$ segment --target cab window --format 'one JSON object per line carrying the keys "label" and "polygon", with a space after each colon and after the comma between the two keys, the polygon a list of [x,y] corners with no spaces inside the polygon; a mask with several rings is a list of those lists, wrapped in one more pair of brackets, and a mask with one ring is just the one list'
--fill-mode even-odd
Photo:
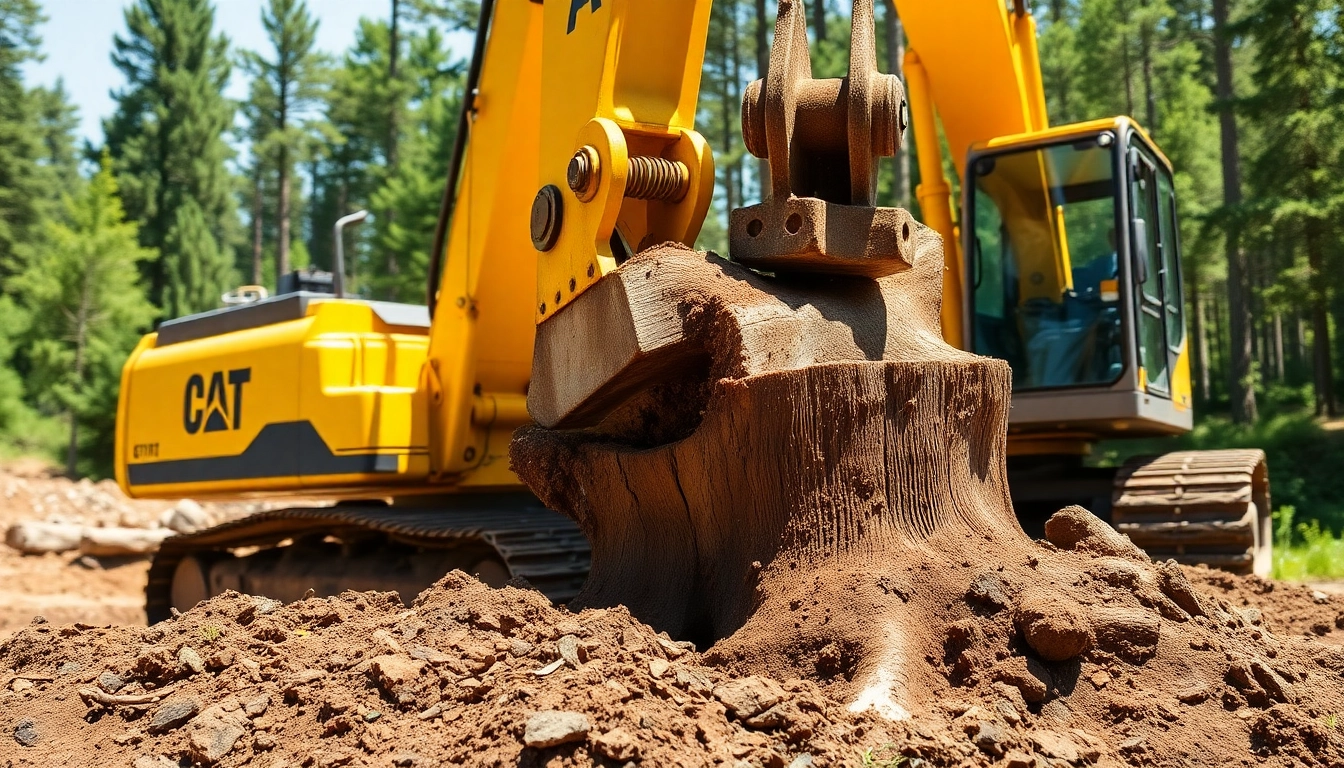
{"label": "cab window", "polygon": [[1116,166],[1113,134],[1082,141],[1006,152],[976,159],[972,166],[970,262],[974,351],[1010,362],[1016,391],[1114,383],[1123,372],[1123,343],[1116,228]]}

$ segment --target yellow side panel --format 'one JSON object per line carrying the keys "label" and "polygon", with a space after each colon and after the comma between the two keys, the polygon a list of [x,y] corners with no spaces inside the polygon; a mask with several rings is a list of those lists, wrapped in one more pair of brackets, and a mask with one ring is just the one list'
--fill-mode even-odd
{"label": "yellow side panel", "polygon": [[312,302],[305,317],[158,347],[156,335],[147,336],[125,366],[118,416],[117,478],[131,496],[220,498],[319,494],[332,497],[382,495],[373,491],[423,482],[428,473],[427,403],[417,386],[429,343],[422,329],[386,325],[366,303],[335,301]]}

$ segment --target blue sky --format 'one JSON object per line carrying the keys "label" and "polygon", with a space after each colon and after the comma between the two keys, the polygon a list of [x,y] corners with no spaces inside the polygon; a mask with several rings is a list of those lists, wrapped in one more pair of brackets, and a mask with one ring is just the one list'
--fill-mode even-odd
{"label": "blue sky", "polygon": [[[96,144],[102,141],[101,119],[111,115],[115,108],[110,92],[125,85],[110,59],[113,34],[125,34],[123,10],[130,0],[43,0],[43,11],[48,20],[41,30],[45,60],[27,66],[27,83],[51,85],[62,77],[81,118],[80,135]],[[334,55],[346,50],[353,41],[359,17],[364,16],[385,18],[391,9],[389,0],[307,0],[310,11],[320,20],[316,47]],[[218,29],[229,37],[235,48],[266,51],[266,40],[259,16],[265,0],[216,0]],[[471,44],[470,35],[459,33],[448,36],[449,45],[457,56],[469,56]],[[245,76],[236,68],[227,95],[240,100],[247,95]]]}

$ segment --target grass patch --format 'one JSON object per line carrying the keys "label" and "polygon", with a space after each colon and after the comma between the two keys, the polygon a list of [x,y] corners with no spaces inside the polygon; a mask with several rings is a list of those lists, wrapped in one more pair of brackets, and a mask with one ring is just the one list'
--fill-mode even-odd
{"label": "grass patch", "polygon": [[897,746],[893,743],[889,743],[876,748],[865,748],[860,754],[862,768],[898,768],[906,763],[907,758],[899,753]]}
{"label": "grass patch", "polygon": [[1327,579],[1344,579],[1344,537],[1338,537],[1322,527],[1319,521],[1295,522],[1296,510],[1290,506],[1284,506],[1274,513],[1275,531],[1275,543],[1273,577],[1279,580],[1300,581]]}

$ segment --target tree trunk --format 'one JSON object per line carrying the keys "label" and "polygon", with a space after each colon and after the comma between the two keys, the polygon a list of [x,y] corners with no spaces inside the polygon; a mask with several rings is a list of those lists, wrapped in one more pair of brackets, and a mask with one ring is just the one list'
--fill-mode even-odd
{"label": "tree trunk", "polygon": [[1192,280],[1193,289],[1192,293],[1194,336],[1195,336],[1194,355],[1198,375],[1199,393],[1201,402],[1208,403],[1211,398],[1210,354],[1206,318],[1206,305],[1204,294],[1197,281]]}
{"label": "tree trunk", "polygon": [[827,19],[826,14],[827,10],[825,0],[812,0],[813,16],[813,25],[816,41],[819,43],[827,39]]}
{"label": "tree trunk", "polygon": [[1242,201],[1240,172],[1238,131],[1232,101],[1234,97],[1230,34],[1228,30],[1228,0],[1213,0],[1216,94],[1219,104],[1224,204],[1229,213],[1225,247],[1228,268],[1227,293],[1229,320],[1229,341],[1228,390],[1232,417],[1235,422],[1245,424],[1254,423],[1258,417],[1255,386],[1252,376],[1251,321],[1247,280],[1248,260],[1241,242],[1240,206]]}
{"label": "tree trunk", "polygon": [[[399,71],[398,67],[399,51],[399,20],[400,0],[392,0],[390,28],[388,81],[390,90],[393,96],[389,111],[387,140],[385,153],[388,176],[393,176],[399,161],[399,141],[401,92],[398,85]],[[386,254],[386,270],[389,275],[396,275],[400,272],[396,253],[390,248]],[[388,227],[396,220],[396,210],[388,209],[383,212],[383,217]]]}
{"label": "tree trunk", "polygon": [[1129,31],[1128,27],[1130,19],[1126,3],[1122,2],[1119,7],[1121,26],[1121,67],[1124,84],[1124,90],[1126,107],[1125,114],[1134,115],[1134,102],[1132,68],[1130,53]]}
{"label": "tree trunk", "polygon": [[1273,320],[1273,344],[1275,361],[1276,365],[1275,370],[1276,380],[1282,384],[1285,380],[1286,369],[1284,357],[1283,329],[1282,312],[1275,312]]}
{"label": "tree trunk", "polygon": [[1338,412],[1334,391],[1331,342],[1330,337],[1328,291],[1329,278],[1325,271],[1325,255],[1321,237],[1314,222],[1309,222],[1306,230],[1305,243],[1310,271],[1311,303],[1311,313],[1313,337],[1313,385],[1315,396],[1315,411],[1317,415],[1337,416]]}
{"label": "tree trunk", "polygon": [[281,146],[279,150],[278,185],[278,227],[279,231],[277,247],[277,281],[290,272],[290,261],[291,201],[289,155],[288,147]]}
{"label": "tree trunk", "polygon": [[[632,258],[539,329],[529,405],[552,386],[575,387],[573,375],[597,370],[628,386],[654,379],[591,429],[563,430],[530,425],[516,432],[509,452],[513,469],[547,506],[573,517],[593,546],[590,577],[568,609],[620,606],[656,629],[707,647],[706,659],[737,674],[825,680],[828,695],[894,720],[962,695],[967,687],[1005,681],[1040,702],[1052,685],[1038,659],[1061,663],[1055,680],[1073,681],[1080,666],[1132,653],[1134,619],[1153,629],[1145,646],[1157,645],[1158,607],[1193,633],[1227,632],[1216,622],[1193,623],[1162,591],[1200,612],[1199,600],[1174,565],[1160,571],[1133,544],[1081,508],[1067,508],[1046,523],[1049,549],[1026,539],[1013,514],[1005,473],[1011,372],[1005,362],[976,356],[945,345],[939,327],[943,258],[937,234],[918,226],[911,268],[881,279],[775,280],[718,258],[676,247],[653,248]],[[1220,679],[1227,667],[1221,653],[1195,658],[1205,679]],[[603,333],[569,334],[589,321]],[[604,392],[596,378],[579,389]],[[1109,581],[1086,573],[1121,573]]]}
{"label": "tree trunk", "polygon": [[[1157,102],[1153,82],[1153,67],[1151,37],[1152,31],[1145,14],[1140,30],[1141,56],[1141,72],[1145,94],[1146,129],[1155,136],[1158,131]],[[1146,10],[1148,6],[1147,0],[1143,0],[1140,6]]]}
{"label": "tree trunk", "polygon": [[[93,281],[94,277],[86,266],[81,282],[80,301],[76,314],[74,331],[75,355],[73,371],[73,388],[78,391],[83,389],[87,337],[91,308]],[[72,479],[78,476],[78,451],[79,429],[78,414],[72,405],[68,410],[69,418],[69,439],[66,462],[66,475]]]}
{"label": "tree trunk", "polygon": [[[894,0],[890,0],[885,4],[884,25],[888,55],[888,69],[891,74],[903,75],[903,63],[905,55],[905,39],[902,23],[894,4]],[[909,136],[903,136],[895,160],[894,166],[893,207],[910,208],[910,159]]]}
{"label": "tree trunk", "polygon": [[257,285],[263,285],[263,176],[260,158],[257,158],[253,175],[252,230],[252,284]]}

